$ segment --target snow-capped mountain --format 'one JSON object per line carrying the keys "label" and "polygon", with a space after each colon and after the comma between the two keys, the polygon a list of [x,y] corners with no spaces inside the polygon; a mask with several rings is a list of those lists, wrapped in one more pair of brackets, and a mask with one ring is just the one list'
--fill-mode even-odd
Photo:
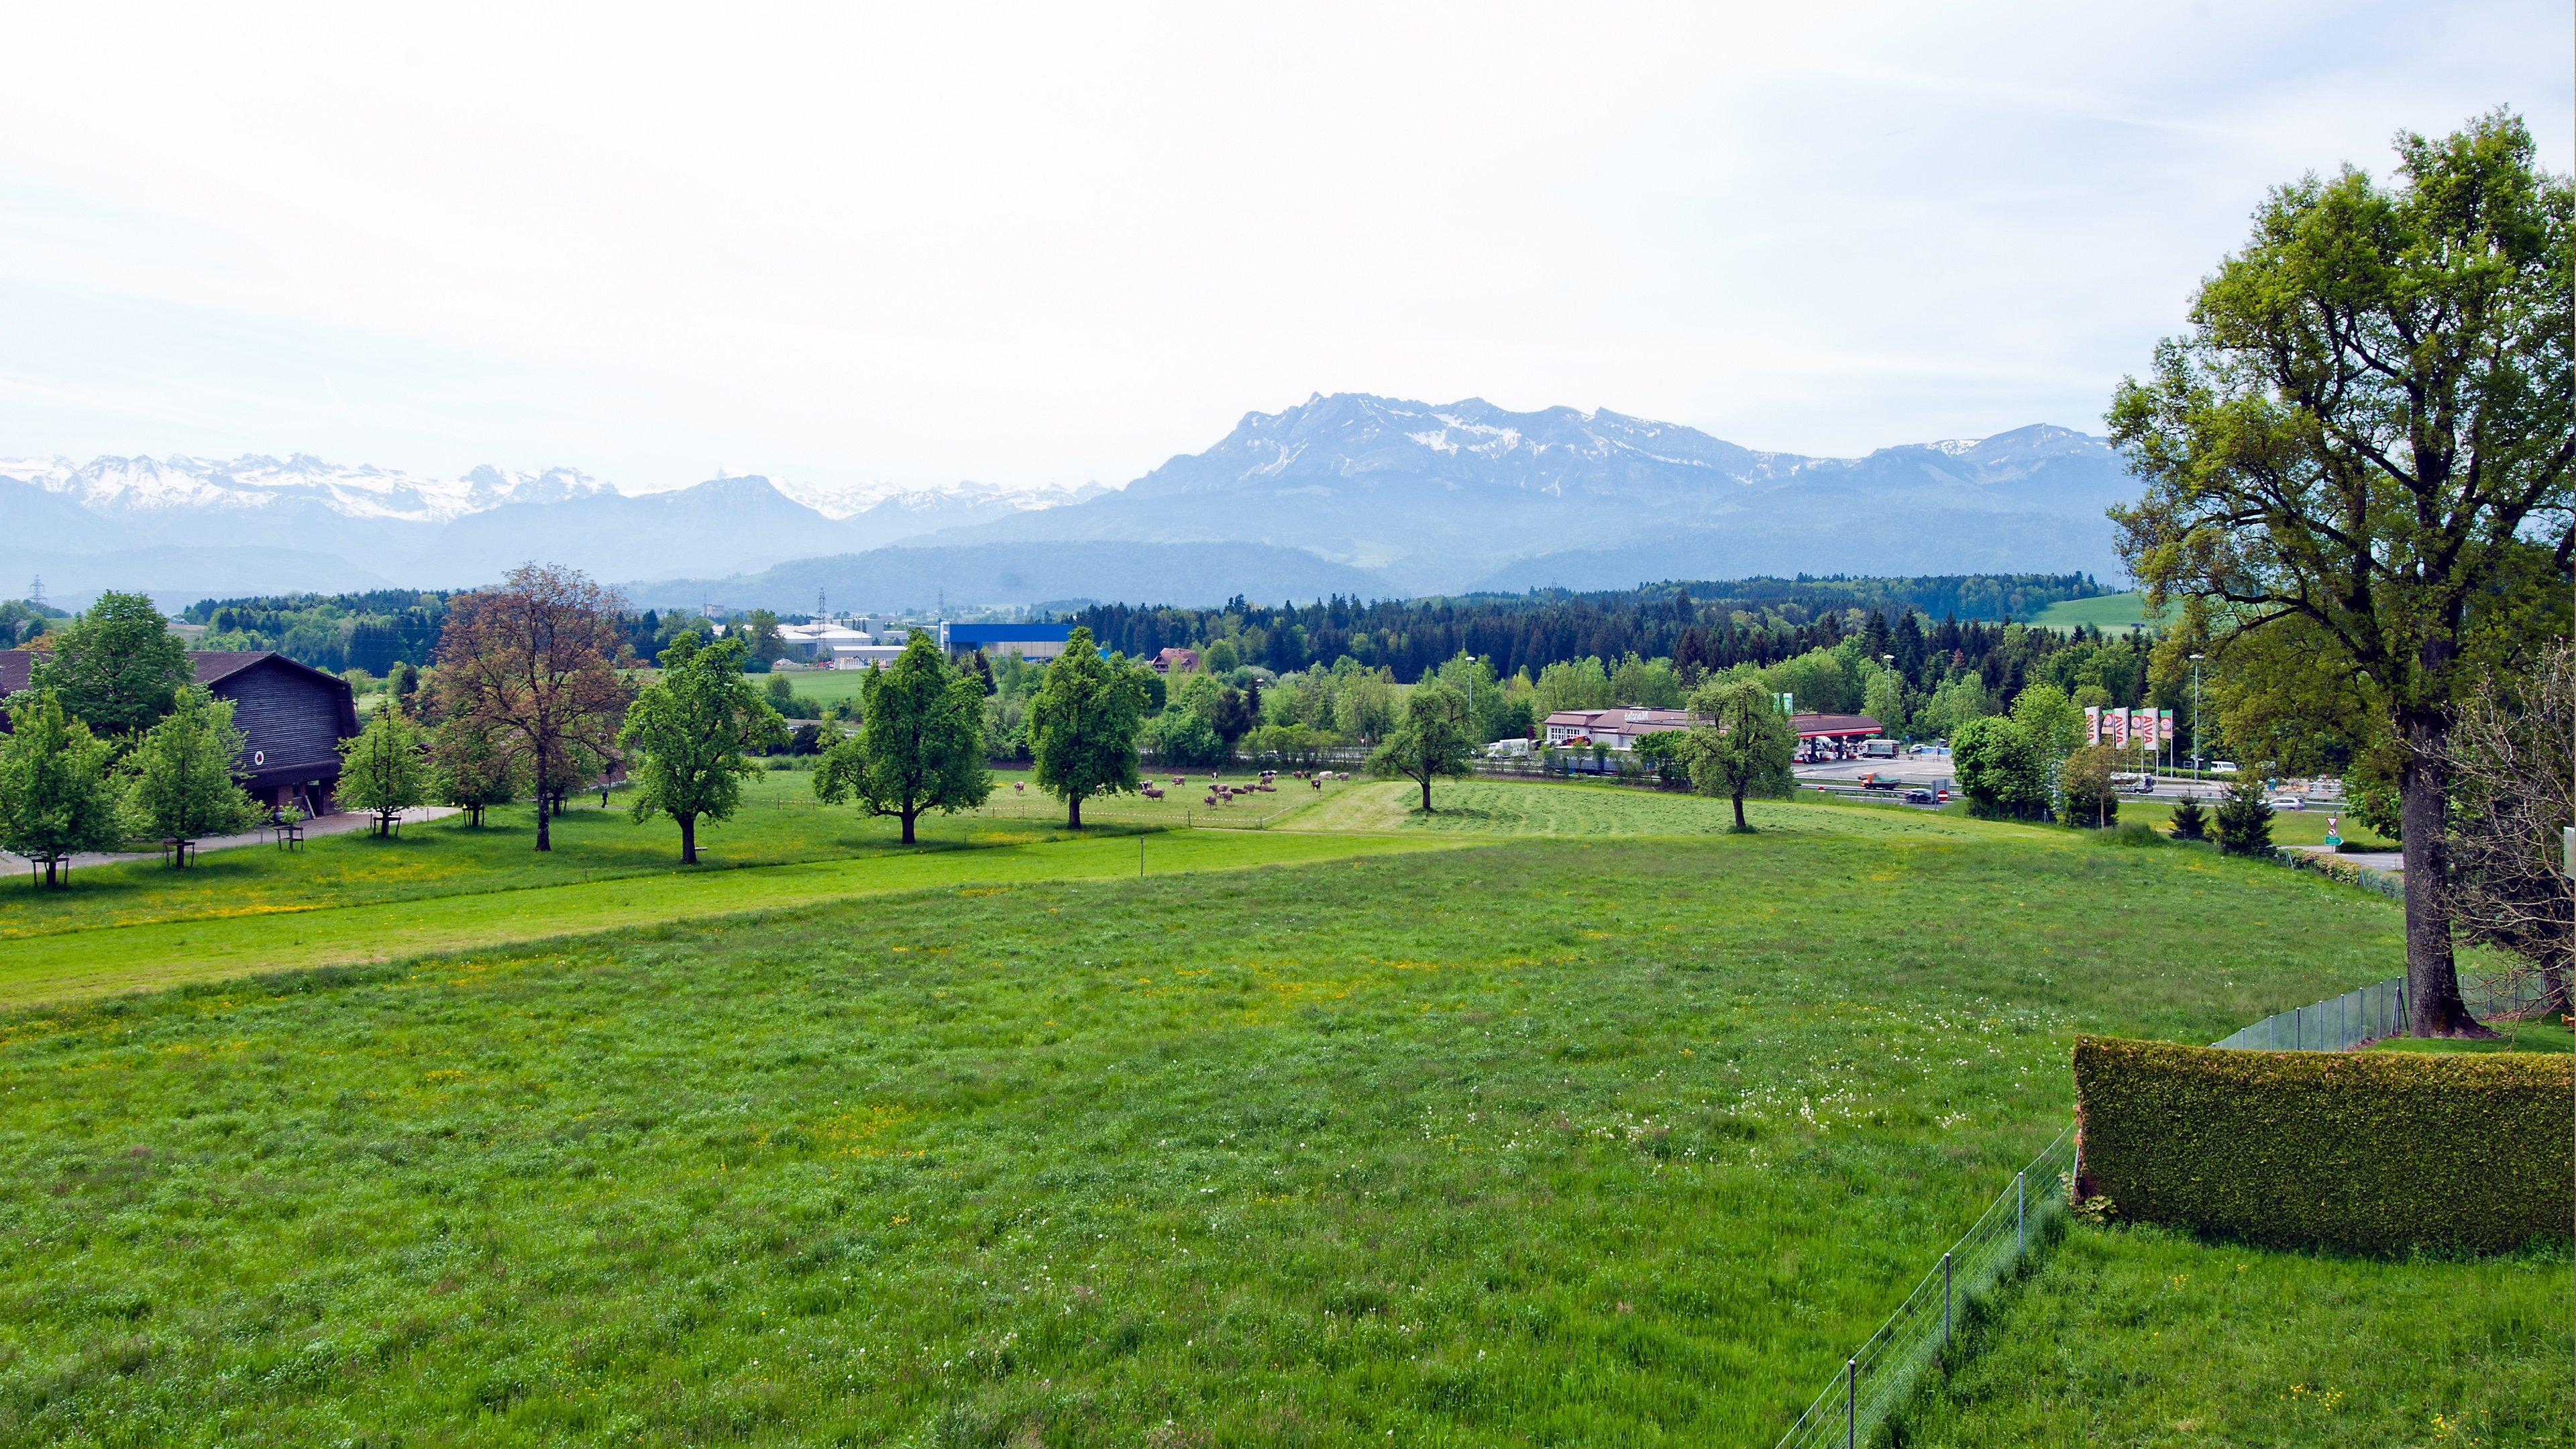
{"label": "snow-capped mountain", "polygon": [[830,518],[844,520],[866,515],[887,520],[908,517],[938,519],[932,527],[946,527],[986,517],[1050,508],[1087,500],[1109,489],[1095,482],[1076,487],[1016,487],[968,481],[913,489],[886,483],[827,484],[803,480],[773,479],[780,492]]}
{"label": "snow-capped mountain", "polygon": [[[0,580],[40,571],[59,595],[105,586],[253,593],[348,586],[353,577],[411,586],[474,585],[532,558],[570,564],[612,581],[699,579],[706,597],[800,608],[825,574],[833,600],[870,608],[877,592],[955,577],[959,603],[1128,596],[1145,577],[1262,593],[1318,584],[1389,595],[1530,586],[1623,587],[1654,578],[1715,579],[1762,573],[2120,572],[2103,508],[2136,492],[2105,440],[2053,425],[1828,459],[1749,449],[1689,427],[1600,410],[1511,411],[1474,398],[1439,405],[1363,394],[1333,394],[1274,413],[1253,411],[1206,451],[1177,456],[1123,488],[829,485],[729,474],[683,489],[633,493],[567,468],[518,473],[485,466],[450,480],[308,457],[0,459]],[[758,591],[793,578],[794,597]]]}
{"label": "snow-capped mountain", "polygon": [[[1688,427],[1599,410],[1508,411],[1476,398],[1440,405],[1361,394],[1335,394],[1275,413],[1251,412],[1211,449],[1174,458],[1123,489],[1082,503],[934,535],[922,543],[1057,540],[1260,543],[1307,550],[1335,562],[1377,569],[1408,591],[1445,591],[1512,578],[1576,585],[1773,571],[1918,573],[2006,567],[2118,570],[2102,508],[2135,492],[2105,440],[2045,424],[1983,439],[1890,448],[1853,460],[1751,450]],[[1618,576],[1633,563],[1670,571]]]}
{"label": "snow-capped mountain", "polygon": [[568,468],[516,474],[484,466],[454,480],[432,478],[363,465],[334,464],[300,453],[283,460],[256,454],[225,461],[187,457],[101,457],[79,466],[64,458],[0,461],[0,478],[17,478],[69,497],[87,509],[106,514],[166,513],[191,510],[263,510],[300,502],[349,518],[436,524],[512,501],[556,501],[603,492],[606,485]]}

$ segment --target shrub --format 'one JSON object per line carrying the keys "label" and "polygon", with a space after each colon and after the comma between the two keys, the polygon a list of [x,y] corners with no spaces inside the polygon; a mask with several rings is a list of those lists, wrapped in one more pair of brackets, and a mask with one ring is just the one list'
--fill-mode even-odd
{"label": "shrub", "polygon": [[2143,824],[2130,824],[2118,827],[2106,836],[2108,843],[2123,847],[2161,847],[2167,843],[2165,837],[2151,826]]}
{"label": "shrub", "polygon": [[2188,841],[2201,841],[2208,838],[2209,815],[2196,796],[2186,796],[2174,809],[2171,816],[2171,833],[2174,839]]}
{"label": "shrub", "polygon": [[2216,813],[2217,836],[2222,850],[2227,854],[2269,856],[2274,850],[2270,835],[2273,812],[2264,799],[2260,782],[2249,776],[2239,780],[2229,788]]}
{"label": "shrub", "polygon": [[2161,1223],[2278,1248],[2326,1247],[2392,1254],[2416,1248],[2498,1252],[2544,1236],[2569,1237],[2571,1216],[2571,1071],[2568,1057],[2535,1053],[2477,1054],[2253,1052],[2083,1036],[2074,1052],[2085,1195],[2105,1194],[2123,1220]]}

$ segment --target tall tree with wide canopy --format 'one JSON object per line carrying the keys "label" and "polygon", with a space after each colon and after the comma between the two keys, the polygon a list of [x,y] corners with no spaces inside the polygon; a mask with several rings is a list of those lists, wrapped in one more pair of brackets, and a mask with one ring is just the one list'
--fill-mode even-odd
{"label": "tall tree with wide canopy", "polygon": [[782,741],[786,728],[777,712],[744,677],[746,642],[737,635],[702,645],[694,632],[683,632],[660,654],[661,676],[642,690],[627,708],[619,743],[628,750],[637,789],[630,811],[638,823],[656,814],[668,815],[679,828],[682,864],[697,863],[695,832],[699,819],[725,820],[739,807],[742,777],[755,772],[746,752]]}
{"label": "tall tree with wide canopy", "polygon": [[169,631],[167,620],[148,595],[107,591],[78,619],[52,632],[32,665],[30,687],[57,691],[64,709],[100,735],[123,736],[146,730],[171,709],[177,691],[192,680],[184,642]]}
{"label": "tall tree with wide canopy", "polygon": [[535,850],[550,851],[550,802],[578,761],[609,758],[629,694],[612,666],[624,642],[617,596],[574,568],[530,564],[511,571],[501,585],[452,599],[439,642],[436,682],[444,716],[469,718],[506,746],[537,788]]}
{"label": "tall tree with wide canopy", "polygon": [[2187,335],[2162,343],[2149,376],[2122,384],[2109,415],[2116,441],[2147,490],[2137,505],[2114,509],[2124,556],[2154,605],[2184,601],[2175,652],[2207,640],[2211,653],[2276,630],[2298,634],[2319,670],[2377,709],[2399,751],[2411,1031],[2420,1036],[2484,1035],[2464,1006],[2455,970],[2443,823],[2451,794],[2446,756],[2457,707],[2477,681],[2515,667],[2567,626],[2571,537],[2570,282],[2576,190],[2538,169],[2531,135],[2518,119],[2499,112],[2441,141],[2401,135],[2399,185],[2384,189],[2355,169],[2282,187],[2257,211],[2254,235],[2201,286]]}
{"label": "tall tree with wide canopy", "polygon": [[234,702],[213,697],[204,687],[191,685],[177,692],[171,712],[148,730],[125,761],[128,798],[139,821],[158,836],[180,843],[172,853],[172,865],[183,869],[191,852],[185,847],[197,839],[249,829],[258,817],[256,807],[232,775],[234,763],[246,752],[243,732],[234,724]]}
{"label": "tall tree with wide canopy", "polygon": [[1469,712],[1464,695],[1442,683],[1427,680],[1409,690],[1401,717],[1367,761],[1368,771],[1381,777],[1410,779],[1419,785],[1422,812],[1433,813],[1432,782],[1441,777],[1462,778],[1471,772],[1473,753]]}
{"label": "tall tree with wide canopy", "polygon": [[925,810],[956,811],[983,805],[992,788],[983,737],[985,687],[982,676],[972,669],[954,669],[927,633],[914,629],[894,663],[871,672],[862,684],[862,724],[859,734],[836,741],[816,770],[813,789],[826,802],[854,801],[870,814],[895,816],[900,824],[902,844],[915,844],[917,819]]}
{"label": "tall tree with wide canopy", "polygon": [[1689,700],[1690,711],[1706,723],[1693,729],[1687,749],[1690,777],[1695,791],[1705,796],[1729,798],[1733,802],[1734,832],[1751,833],[1744,807],[1747,797],[1786,797],[1794,788],[1793,764],[1798,741],[1794,726],[1763,682],[1754,678],[1704,683]]}
{"label": "tall tree with wide canopy", "polygon": [[48,689],[13,694],[5,703],[13,730],[0,738],[0,846],[42,867],[42,886],[52,889],[66,882],[69,858],[81,852],[114,849],[121,841],[121,810],[109,776],[110,747],[64,709],[58,692]]}
{"label": "tall tree with wide canopy", "polygon": [[1073,627],[1063,652],[1048,667],[1027,715],[1036,783],[1066,801],[1068,828],[1081,829],[1081,807],[1086,798],[1139,788],[1136,740],[1142,718],[1143,690],[1121,656],[1101,657],[1087,627]]}

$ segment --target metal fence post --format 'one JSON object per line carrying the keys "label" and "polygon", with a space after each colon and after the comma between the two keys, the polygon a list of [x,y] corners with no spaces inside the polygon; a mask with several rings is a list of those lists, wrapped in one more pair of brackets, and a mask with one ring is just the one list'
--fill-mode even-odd
{"label": "metal fence post", "polygon": [[2026,1251],[2026,1194],[2025,1189],[2026,1171],[2016,1172],[2016,1210],[2017,1258]]}
{"label": "metal fence post", "polygon": [[1856,1449],[1856,1358],[1847,1359],[1846,1370],[1846,1449]]}
{"label": "metal fence post", "polygon": [[1945,1351],[1951,1342],[1953,1315],[1953,1294],[1952,1290],[1953,1274],[1953,1252],[1945,1251],[1942,1260],[1944,1292],[1943,1341]]}

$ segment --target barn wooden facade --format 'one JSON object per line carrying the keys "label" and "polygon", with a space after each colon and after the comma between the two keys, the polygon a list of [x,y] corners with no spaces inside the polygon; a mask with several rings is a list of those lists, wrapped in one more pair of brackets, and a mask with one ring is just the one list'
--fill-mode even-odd
{"label": "barn wooden facade", "polygon": [[[236,760],[235,773],[249,793],[262,804],[293,805],[309,814],[329,814],[342,763],[336,747],[359,730],[352,692],[344,680],[273,652],[190,652],[195,681],[235,705],[235,724],[245,735],[245,750]],[[0,651],[0,697],[27,688],[34,656],[29,650]]]}

